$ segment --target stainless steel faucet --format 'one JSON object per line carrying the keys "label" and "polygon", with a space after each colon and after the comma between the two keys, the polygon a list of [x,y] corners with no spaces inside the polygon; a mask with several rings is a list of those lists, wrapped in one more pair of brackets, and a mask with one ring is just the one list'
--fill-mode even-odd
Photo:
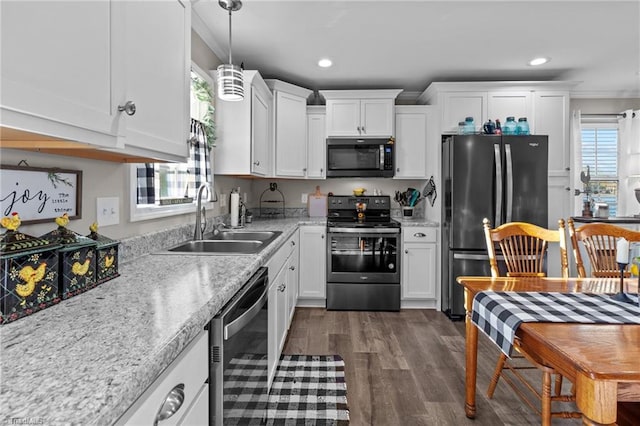
{"label": "stainless steel faucet", "polygon": [[[196,215],[194,235],[193,240],[199,240],[203,239],[204,230],[206,229],[206,212],[205,207],[202,206],[202,196],[205,189],[207,189],[207,193],[209,190],[209,185],[206,183],[202,183],[198,189],[197,196],[197,200]],[[203,222],[204,217],[204,224]]]}

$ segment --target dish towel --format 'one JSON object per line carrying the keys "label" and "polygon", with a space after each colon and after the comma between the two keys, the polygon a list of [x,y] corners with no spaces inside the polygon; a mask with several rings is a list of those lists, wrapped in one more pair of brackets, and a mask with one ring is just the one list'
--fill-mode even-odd
{"label": "dish towel", "polygon": [[511,356],[516,330],[522,322],[592,323],[623,324],[640,324],[640,308],[633,304],[614,301],[609,295],[595,294],[573,293],[531,292],[502,292],[485,291],[477,293],[474,298],[472,312],[472,322],[490,338],[507,356]]}

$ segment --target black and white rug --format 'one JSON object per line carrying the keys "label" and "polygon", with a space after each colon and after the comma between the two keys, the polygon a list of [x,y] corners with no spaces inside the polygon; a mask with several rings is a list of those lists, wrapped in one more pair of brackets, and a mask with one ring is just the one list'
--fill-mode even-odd
{"label": "black and white rug", "polygon": [[[349,415],[346,396],[346,385],[343,359],[337,355],[320,356],[298,355],[282,355],[273,382],[266,406],[266,422],[264,422],[265,406],[265,399],[259,389],[249,386],[241,393],[237,387],[233,389],[235,396],[229,398],[225,397],[225,424],[260,425],[273,425],[338,426],[349,425]],[[250,361],[246,357],[234,364],[232,371],[236,379],[242,375],[255,377],[257,372],[266,374],[266,369],[261,367],[267,363],[263,357]],[[225,380],[225,388],[237,386],[238,380]]]}

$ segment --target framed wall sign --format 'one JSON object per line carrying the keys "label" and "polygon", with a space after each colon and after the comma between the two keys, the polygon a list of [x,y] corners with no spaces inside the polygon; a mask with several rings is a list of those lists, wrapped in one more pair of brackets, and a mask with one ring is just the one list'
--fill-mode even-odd
{"label": "framed wall sign", "polygon": [[49,222],[67,212],[70,219],[81,219],[82,183],[82,171],[53,168],[44,168],[0,165],[0,217],[9,216],[14,212],[18,213],[23,224]]}

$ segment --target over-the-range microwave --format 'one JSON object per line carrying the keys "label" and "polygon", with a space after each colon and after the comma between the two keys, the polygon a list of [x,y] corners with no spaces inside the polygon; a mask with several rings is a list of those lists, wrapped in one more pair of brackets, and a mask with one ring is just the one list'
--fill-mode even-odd
{"label": "over-the-range microwave", "polygon": [[394,177],[394,138],[373,138],[369,139],[359,138],[327,138],[327,177]]}

